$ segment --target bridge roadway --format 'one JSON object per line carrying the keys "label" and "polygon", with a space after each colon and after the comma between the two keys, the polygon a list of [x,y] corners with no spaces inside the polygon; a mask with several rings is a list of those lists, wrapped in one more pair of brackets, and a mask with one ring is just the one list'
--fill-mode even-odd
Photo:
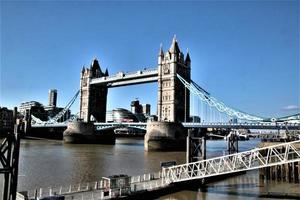
{"label": "bridge roadway", "polygon": [[[186,122],[182,123],[184,127],[189,128],[222,128],[243,129],[270,129],[276,130],[280,129],[285,130],[283,129],[294,130],[300,130],[300,124],[298,123],[286,123],[282,122],[276,123],[258,123],[260,122],[252,123],[201,123]],[[96,122],[98,123],[94,123],[96,130],[100,130],[105,128],[114,127],[131,127],[135,128],[146,129],[147,125],[147,123],[136,123],[138,122],[132,123],[104,123]],[[66,127],[68,123],[54,123],[52,124],[42,124],[32,125],[33,128],[48,127]]]}
{"label": "bridge roadway", "polygon": [[153,69],[149,69],[145,68],[144,70],[134,71],[136,72],[131,72],[123,73],[125,72],[120,72],[115,75],[114,75],[107,77],[95,78],[91,80],[90,84],[94,85],[97,84],[107,84],[107,87],[117,87],[129,85],[139,84],[144,83],[157,82],[158,80],[158,72],[157,68]]}

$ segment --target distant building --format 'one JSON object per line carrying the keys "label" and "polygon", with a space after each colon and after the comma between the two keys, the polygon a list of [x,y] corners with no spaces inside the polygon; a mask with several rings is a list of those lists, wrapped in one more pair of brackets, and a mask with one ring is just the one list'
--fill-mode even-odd
{"label": "distant building", "polygon": [[238,122],[238,119],[236,118],[232,118],[232,120],[231,118],[229,122],[235,124],[239,123]]}
{"label": "distant building", "polygon": [[141,104],[140,105],[139,100],[135,100],[131,102],[131,112],[135,114],[139,114],[143,113],[143,108]]}
{"label": "distant building", "polygon": [[55,89],[51,89],[50,91],[49,89],[48,100],[48,105],[51,106],[56,107],[57,103],[57,90]]}
{"label": "distant building", "polygon": [[106,122],[119,122],[117,123],[124,122],[139,122],[138,118],[131,112],[128,110],[121,108],[117,108],[110,111],[109,110],[106,114]]}
{"label": "distant building", "polygon": [[147,116],[150,116],[151,112],[151,105],[149,104],[143,104],[142,107],[142,113]]}
{"label": "distant building", "polygon": [[[52,118],[56,116],[59,112],[60,112],[65,108],[59,107],[57,107],[57,90],[55,89],[51,89],[50,91],[49,89],[48,100],[48,106],[44,106],[45,111],[47,112],[48,118]],[[58,122],[62,122],[65,121],[71,117],[71,111],[69,110],[67,110],[65,114],[58,120]]]}
{"label": "distant building", "polygon": [[26,115],[26,111],[31,109],[31,108],[35,106],[38,107],[42,107],[42,104],[40,102],[34,101],[28,101],[30,102],[25,102],[21,103],[21,105],[19,107],[19,112],[24,116]]}
{"label": "distant building", "polygon": [[0,108],[0,135],[3,135],[8,133],[9,132],[13,132],[14,122],[13,114],[13,110],[10,110],[5,107]]}
{"label": "distant building", "polygon": [[190,120],[190,122],[199,123],[201,122],[201,118],[198,116],[190,116],[189,122]]}
{"label": "distant building", "polygon": [[151,107],[150,104],[146,104],[142,105],[140,104],[139,100],[135,100],[131,102],[131,112],[137,117],[139,121],[143,122],[147,121],[147,119],[150,115],[150,111]]}
{"label": "distant building", "polygon": [[19,107],[19,111],[25,118],[26,119],[30,116],[28,115],[33,115],[43,121],[47,121],[48,120],[47,113],[44,108],[44,106],[40,103],[36,101],[30,101],[28,102],[23,102]]}
{"label": "distant building", "polygon": [[[50,91],[49,89],[48,102],[49,106],[43,106],[40,102],[34,101],[24,102],[19,106],[19,110],[20,114],[24,116],[26,120],[30,115],[32,115],[38,118],[43,121],[48,121],[50,117],[51,118],[55,117],[55,116],[65,108],[60,107],[57,107],[57,90],[53,89],[51,89]],[[72,112],[68,109],[65,113],[57,122],[61,122],[65,121],[70,118]]]}

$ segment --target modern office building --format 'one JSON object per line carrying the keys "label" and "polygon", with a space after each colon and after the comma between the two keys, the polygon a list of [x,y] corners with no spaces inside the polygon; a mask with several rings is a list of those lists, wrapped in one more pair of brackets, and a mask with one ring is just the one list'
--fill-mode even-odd
{"label": "modern office building", "polygon": [[150,112],[151,106],[150,104],[145,104],[141,105],[139,101],[140,100],[135,100],[131,102],[131,112],[134,114],[144,114],[145,116],[149,116],[151,111]]}
{"label": "modern office building", "polygon": [[106,121],[109,122],[119,122],[117,123],[124,122],[139,122],[138,118],[131,112],[128,110],[121,108],[117,108],[110,111],[109,110],[106,114]]}
{"label": "modern office building", "polygon": [[142,113],[147,116],[150,116],[151,114],[151,105],[149,104],[143,104],[142,107]]}
{"label": "modern office building", "polygon": [[49,89],[48,100],[48,106],[51,106],[56,107],[57,105],[57,90],[55,89],[51,89],[50,91]]}
{"label": "modern office building", "polygon": [[143,108],[141,104],[140,105],[139,100],[135,100],[131,102],[131,112],[134,114],[141,114],[143,112]]}

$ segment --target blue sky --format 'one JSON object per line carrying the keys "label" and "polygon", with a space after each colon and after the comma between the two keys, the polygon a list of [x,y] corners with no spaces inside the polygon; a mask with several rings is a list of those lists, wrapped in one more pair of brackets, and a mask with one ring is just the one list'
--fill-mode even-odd
{"label": "blue sky", "polygon": [[[188,2],[174,1],[145,1],[141,2],[129,1],[86,1],[1,1],[1,81],[0,106],[14,107],[24,101],[37,100],[47,105],[48,89],[54,88],[58,89],[58,104],[63,107],[79,88],[80,71],[83,65],[89,66],[94,57],[98,57],[102,69],[108,68],[111,75],[119,71],[133,71],[148,67],[156,67],[159,44],[163,43],[164,50],[169,48],[173,35],[176,34],[181,50],[185,53],[189,47],[192,63],[192,79],[214,96],[229,105],[249,113],[264,116],[281,116],[299,112],[300,99],[299,30],[299,1],[295,0],[269,1],[192,1]],[[156,113],[157,83],[110,89],[108,99],[108,109],[119,107],[129,108],[131,99],[139,98],[142,103],[151,103],[152,113]],[[73,111],[78,110],[78,103],[73,107]]]}

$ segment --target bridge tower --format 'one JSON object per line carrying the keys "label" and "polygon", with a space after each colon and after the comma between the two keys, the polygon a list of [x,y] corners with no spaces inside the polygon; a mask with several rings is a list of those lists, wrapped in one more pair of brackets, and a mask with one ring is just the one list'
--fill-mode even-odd
{"label": "bridge tower", "polygon": [[101,85],[97,84],[98,85],[91,85],[90,83],[92,78],[100,78],[108,75],[107,68],[104,74],[100,67],[98,60],[94,59],[91,64],[89,69],[84,67],[81,72],[80,87],[80,117],[83,121],[87,122],[94,121],[101,122],[105,122],[106,113],[107,95],[108,89],[105,84]]}
{"label": "bridge tower", "polygon": [[159,150],[181,150],[185,149],[186,142],[185,137],[186,130],[180,122],[189,121],[190,93],[184,86],[177,77],[177,73],[190,83],[191,75],[190,77],[191,69],[191,60],[188,52],[184,58],[184,55],[180,49],[176,39],[174,36],[171,46],[168,51],[164,52],[161,46],[158,57],[158,101],[157,106],[158,122],[147,121],[147,129],[144,141],[145,149],[146,151]]}
{"label": "bridge tower", "polygon": [[190,82],[191,76],[191,61],[188,51],[185,58],[179,47],[177,40],[174,35],[171,46],[168,51],[164,53],[161,45],[158,57],[158,104],[157,102],[158,121],[179,122],[184,122],[189,121],[190,96],[189,92],[178,79],[176,75],[177,74],[181,75],[184,79]]}

